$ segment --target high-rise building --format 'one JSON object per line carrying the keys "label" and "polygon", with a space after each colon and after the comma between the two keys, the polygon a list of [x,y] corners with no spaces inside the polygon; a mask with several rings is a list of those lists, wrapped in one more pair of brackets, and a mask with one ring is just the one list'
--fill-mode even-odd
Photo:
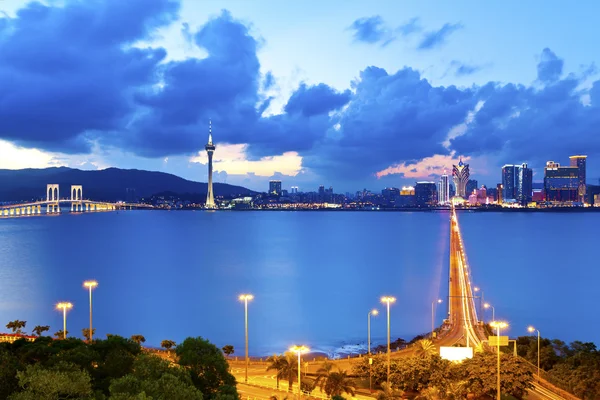
{"label": "high-rise building", "polygon": [[502,202],[510,202],[516,199],[515,192],[515,166],[511,164],[509,165],[504,165],[502,168],[502,185],[503,189],[502,194]]}
{"label": "high-rise building", "polygon": [[453,165],[453,178],[456,188],[456,195],[463,198],[466,198],[466,185],[469,179],[470,173],[468,164],[464,164],[460,158],[458,165]]}
{"label": "high-rise building", "polygon": [[269,194],[277,195],[281,195],[282,191],[282,185],[280,180],[270,180],[269,183]]}
{"label": "high-rise building", "polygon": [[520,205],[525,206],[531,202],[533,193],[532,170],[528,168],[526,163],[520,164],[522,165],[515,166],[515,197],[517,201]]}
{"label": "high-rise building", "polygon": [[382,190],[382,195],[386,202],[390,203],[394,203],[397,197],[400,196],[400,189],[398,188],[386,188]]}
{"label": "high-rise building", "polygon": [[440,178],[438,193],[439,197],[439,203],[442,204],[447,204],[449,203],[450,195],[450,189],[448,176],[444,171],[444,173]]}
{"label": "high-rise building", "polygon": [[501,204],[503,201],[503,184],[497,184],[497,190],[496,188],[497,193],[496,198],[496,202],[497,204]]}
{"label": "high-rise building", "polygon": [[298,187],[296,186],[292,186],[291,189],[291,194],[298,194]]}
{"label": "high-rise building", "polygon": [[212,141],[212,123],[213,122],[209,121],[209,136],[208,143],[204,146],[208,156],[208,176],[207,195],[205,207],[210,209],[215,208],[213,189],[213,184],[212,179],[213,169],[212,162],[213,154],[216,148]]}
{"label": "high-rise building", "polygon": [[399,197],[395,200],[395,207],[414,207],[416,203],[415,202],[415,188],[409,186],[407,187],[405,186],[401,188]]}
{"label": "high-rise building", "polygon": [[415,192],[415,197],[416,205],[420,207],[432,206],[437,204],[437,188],[435,182],[427,182],[417,182],[414,190]]}
{"label": "high-rise building", "polygon": [[478,188],[478,181],[473,179],[469,179],[467,182],[465,189],[467,195],[473,194]]}
{"label": "high-rise building", "polygon": [[544,181],[544,188],[546,201],[554,203],[568,203],[577,202],[579,199],[579,168],[575,166],[561,167],[560,164],[552,161],[548,161],[545,168]]}
{"label": "high-rise building", "polygon": [[570,163],[571,167],[578,167],[578,197],[579,197],[578,201],[583,203],[586,202],[586,187],[587,189],[586,180],[586,164],[587,156],[583,155],[577,155],[573,156],[570,156]]}

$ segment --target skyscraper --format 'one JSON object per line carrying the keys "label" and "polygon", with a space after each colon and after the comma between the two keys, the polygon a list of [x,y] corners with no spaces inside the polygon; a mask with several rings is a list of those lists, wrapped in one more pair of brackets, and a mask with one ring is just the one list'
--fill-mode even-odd
{"label": "skyscraper", "polygon": [[469,179],[470,174],[469,169],[469,165],[462,162],[462,159],[460,159],[458,165],[453,165],[453,178],[456,188],[456,195],[465,199],[466,195],[466,185]]}
{"label": "skyscraper", "polygon": [[269,183],[269,194],[281,195],[282,194],[282,190],[281,181],[279,180],[271,180]]}
{"label": "skyscraper", "polygon": [[430,182],[424,181],[422,182],[417,182],[415,188],[414,187],[416,204],[420,207],[433,206],[437,203],[437,190],[435,182]]}
{"label": "skyscraper", "polygon": [[212,123],[213,122],[209,121],[209,137],[208,142],[205,147],[208,157],[208,178],[207,197],[205,207],[210,209],[215,208],[213,191],[213,187],[212,178],[213,170],[212,161],[213,153],[217,147],[212,143]]}
{"label": "skyscraper", "polygon": [[545,197],[547,202],[556,203],[570,203],[577,202],[579,198],[579,168],[575,166],[561,167],[560,164],[552,161],[548,161],[545,168],[544,185]]}
{"label": "skyscraper", "polygon": [[533,188],[532,177],[532,171],[525,162],[521,165],[515,166],[515,197],[517,201],[520,205],[525,206],[532,201]]}
{"label": "skyscraper", "polygon": [[438,193],[439,191],[439,203],[442,204],[447,204],[449,203],[450,193],[450,189],[448,176],[444,171],[444,174],[440,176],[439,188]]}
{"label": "skyscraper", "polygon": [[503,189],[502,192],[502,198],[503,202],[510,202],[515,200],[515,166],[511,164],[509,165],[504,165],[502,168],[502,185]]}
{"label": "skyscraper", "polygon": [[587,156],[583,155],[577,155],[573,156],[570,156],[570,163],[571,167],[578,167],[579,171],[578,176],[578,194],[579,200],[577,201],[584,203],[586,199],[586,193],[587,189],[586,180],[586,162]]}

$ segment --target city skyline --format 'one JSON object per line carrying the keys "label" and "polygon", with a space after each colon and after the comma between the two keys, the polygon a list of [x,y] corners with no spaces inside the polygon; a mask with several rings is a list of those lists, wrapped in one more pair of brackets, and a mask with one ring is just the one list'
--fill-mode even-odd
{"label": "city skyline", "polygon": [[[593,58],[586,43],[596,4],[582,5],[576,9],[522,5],[509,11],[500,3],[484,6],[472,1],[467,14],[447,5],[432,7],[426,3],[344,3],[334,2],[307,7],[261,1],[256,8],[240,2],[173,0],[73,2],[28,5],[26,1],[6,0],[1,3],[2,19],[0,81],[5,89],[0,132],[0,168],[39,168],[58,165],[86,169],[113,167],[144,169],[172,173],[187,179],[206,182],[208,158],[204,150],[206,121],[211,118],[219,130],[213,180],[261,190],[272,180],[289,181],[289,186],[316,187],[325,183],[346,192],[362,186],[379,190],[424,180],[435,181],[461,157],[479,182],[491,186],[498,181],[496,169],[507,163],[528,164],[535,182],[543,179],[545,162],[566,153],[598,156],[600,145],[594,135],[600,86]],[[600,175],[600,165],[587,165],[587,178],[596,181]],[[70,15],[77,14],[97,23],[81,27]],[[317,6],[334,14],[322,25]],[[530,28],[515,30],[515,18]],[[534,27],[527,23],[534,15],[537,22]],[[304,36],[300,46],[289,44]],[[297,16],[296,24],[284,23]],[[28,53],[19,43],[28,43]],[[582,22],[573,28],[571,20]]]}

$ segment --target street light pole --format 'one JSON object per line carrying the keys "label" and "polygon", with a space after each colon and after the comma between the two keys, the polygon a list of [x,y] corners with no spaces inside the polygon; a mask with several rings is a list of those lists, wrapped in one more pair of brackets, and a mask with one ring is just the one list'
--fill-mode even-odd
{"label": "street light pole", "polygon": [[431,323],[431,328],[432,326],[431,333],[431,339],[433,342],[434,331],[435,327],[434,329],[434,306],[436,302],[439,304],[443,302],[441,301],[443,300],[439,299],[436,301],[432,302],[432,306]]}
{"label": "street light pole", "polygon": [[245,383],[249,382],[248,381],[248,369],[249,365],[248,346],[248,301],[253,300],[253,295],[249,294],[243,294],[239,296],[240,300],[244,301],[245,311]]}
{"label": "street light pole", "polygon": [[494,306],[490,305],[489,303],[485,303],[484,306],[485,309],[490,308],[492,308],[492,314],[493,312],[492,321],[495,321],[495,310]]}
{"label": "street light pole", "polygon": [[505,328],[509,325],[504,322],[493,321],[493,322],[489,324],[493,327],[497,328],[497,400],[501,400],[501,391],[500,370],[500,328]]}
{"label": "street light pole", "polygon": [[387,381],[388,387],[390,382],[390,366],[391,362],[390,351],[390,303],[393,303],[397,300],[393,297],[389,296],[385,296],[381,298],[381,302],[387,304]]}
{"label": "street light pole", "polygon": [[378,310],[376,309],[372,309],[368,314],[368,344],[369,366],[369,383],[370,393],[372,390],[372,385],[371,364],[371,357],[370,359],[371,353],[371,315],[375,315],[374,316],[378,315]]}
{"label": "street light pole", "polygon": [[539,382],[540,376],[540,331],[536,329],[532,326],[530,326],[529,328],[528,326],[528,331],[531,332],[537,331],[537,370],[538,380]]}
{"label": "street light pole", "polygon": [[299,346],[295,345],[290,348],[290,351],[295,352],[298,354],[298,395],[300,398],[301,394],[301,353],[309,351],[309,348],[305,346]]}
{"label": "street light pole", "polygon": [[58,309],[62,309],[63,313],[63,339],[66,339],[67,332],[66,325],[66,315],[67,309],[69,309],[73,307],[72,303],[66,302],[61,302],[56,305],[57,310]]}
{"label": "street light pole", "polygon": [[98,286],[97,281],[85,281],[83,286],[89,288],[89,326],[90,324],[89,331],[88,340],[90,344],[91,344],[93,336],[92,323],[92,289]]}

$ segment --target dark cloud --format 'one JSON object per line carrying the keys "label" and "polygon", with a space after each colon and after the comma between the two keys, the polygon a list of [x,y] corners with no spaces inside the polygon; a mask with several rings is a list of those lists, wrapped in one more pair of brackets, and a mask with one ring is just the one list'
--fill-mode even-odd
{"label": "dark cloud", "polygon": [[419,50],[426,50],[435,48],[440,46],[445,43],[449,35],[458,30],[463,28],[463,24],[454,24],[446,23],[438,30],[425,33],[418,47]]}
{"label": "dark cloud", "polygon": [[178,3],[162,0],[110,0],[102,2],[69,2],[63,7],[53,7],[34,2],[19,10],[15,18],[1,18],[0,38],[0,137],[23,145],[67,152],[84,152],[90,149],[85,136],[100,131],[117,130],[121,128],[122,120],[135,110],[129,98],[136,89],[152,83],[156,67],[167,53],[162,49],[136,48],[127,45],[148,38],[156,28],[173,21],[178,10]]}
{"label": "dark cloud", "polygon": [[357,41],[369,43],[377,43],[385,38],[387,29],[385,28],[383,18],[378,15],[370,17],[365,17],[355,20],[349,28],[354,31],[353,35],[355,40]]}
{"label": "dark cloud", "polygon": [[302,83],[298,90],[293,93],[285,107],[285,111],[290,114],[301,113],[305,116],[309,117],[315,115],[324,114],[337,109],[349,102],[351,93],[349,90],[342,93],[338,93],[330,87],[324,84],[308,87]]}
{"label": "dark cloud", "polygon": [[553,82],[559,79],[562,73],[564,61],[558,58],[555,53],[548,48],[544,48],[542,52],[540,61],[537,67],[538,79],[543,82]]}

